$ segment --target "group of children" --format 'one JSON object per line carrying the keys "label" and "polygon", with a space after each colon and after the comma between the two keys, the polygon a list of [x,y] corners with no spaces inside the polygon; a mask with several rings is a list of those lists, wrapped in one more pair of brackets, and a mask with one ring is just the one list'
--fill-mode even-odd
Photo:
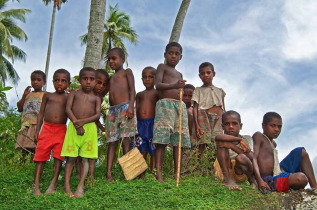
{"label": "group of children", "polygon": [[[56,189],[58,176],[60,172],[62,162],[66,157],[64,190],[70,197],[82,197],[84,193],[84,182],[90,168],[90,176],[93,180],[95,161],[98,157],[97,126],[104,132],[105,129],[99,120],[101,111],[100,107],[104,96],[109,92],[109,101],[110,105],[106,120],[107,143],[109,144],[107,154],[107,171],[106,175],[109,183],[113,182],[112,169],[117,147],[120,140],[124,155],[132,148],[137,146],[145,159],[148,152],[151,157],[151,173],[156,167],[156,177],[159,182],[164,183],[162,171],[164,152],[167,145],[173,147],[174,167],[174,174],[176,179],[177,170],[179,135],[181,135],[181,144],[183,148],[197,147],[201,158],[205,150],[216,145],[216,160],[214,165],[216,170],[216,177],[223,178],[225,186],[231,189],[242,190],[235,182],[248,180],[252,187],[257,187],[264,193],[270,190],[287,192],[289,188],[295,189],[304,188],[308,181],[313,189],[317,186],[310,160],[304,148],[298,148],[291,152],[281,163],[281,168],[277,158],[275,138],[280,134],[282,126],[282,119],[277,113],[269,112],[264,117],[262,126],[263,133],[256,132],[253,137],[240,135],[240,130],[242,126],[240,114],[234,111],[225,111],[224,98],[226,94],[222,89],[213,86],[213,79],[216,73],[212,64],[208,62],[202,63],[199,67],[199,76],[203,83],[201,87],[196,88],[192,85],[186,83],[181,73],[175,69],[182,56],[182,48],[179,43],[171,42],[166,46],[164,56],[166,64],[160,64],[156,69],[150,66],[143,69],[142,78],[145,90],[136,94],[133,73],[131,69],[124,69],[125,56],[123,50],[115,47],[108,52],[109,67],[116,72],[110,77],[104,70],[87,67],[80,70],[78,80],[81,86],[78,90],[68,92],[66,90],[70,83],[70,73],[64,69],[56,70],[53,76],[54,93],[43,92],[42,87],[46,82],[46,75],[40,71],[34,71],[31,75],[32,92],[30,86],[25,89],[22,99],[18,103],[18,110],[22,112],[22,127],[19,134],[16,148],[23,148],[32,152],[36,149],[34,160],[36,164],[33,190],[35,195],[40,195],[39,182],[45,161],[49,160],[52,149],[54,161],[54,176],[46,193],[54,193]],[[73,195],[70,186],[70,179],[75,162],[80,162],[80,181]],[[180,102],[180,91],[185,93]],[[69,122],[66,129],[67,118]],[[140,178],[145,178],[143,173]],[[132,136],[135,140],[131,141]]]}

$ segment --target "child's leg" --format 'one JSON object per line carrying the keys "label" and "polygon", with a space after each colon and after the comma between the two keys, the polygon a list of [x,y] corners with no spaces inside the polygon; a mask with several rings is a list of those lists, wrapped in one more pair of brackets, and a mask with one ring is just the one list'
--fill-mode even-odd
{"label": "child's leg", "polygon": [[96,159],[89,159],[89,172],[90,170],[89,174],[89,178],[93,183],[94,181],[94,175],[95,169]]}
{"label": "child's leg", "polygon": [[304,173],[300,172],[296,173],[290,174],[288,181],[289,183],[289,187],[296,190],[299,189],[304,189],[308,182],[308,178],[307,177]]}
{"label": "child's leg", "polygon": [[[144,180],[145,178],[145,170],[142,174],[141,172],[140,179]],[[147,158],[147,152],[143,152],[142,154],[144,159],[146,160]]]}
{"label": "child's leg", "polygon": [[316,189],[317,187],[316,179],[315,178],[313,169],[311,161],[308,154],[305,149],[302,149],[302,153],[301,168],[303,173],[307,176],[309,183],[311,187],[311,188]]}
{"label": "child's leg", "polygon": [[70,180],[74,164],[77,158],[75,157],[67,157],[66,161],[65,170],[65,182],[64,189],[65,193],[66,193],[70,196],[72,196],[73,195],[71,191],[70,184]]}
{"label": "child's leg", "polygon": [[125,137],[123,138],[122,139],[122,144],[123,154],[125,154],[129,152],[130,150],[130,138],[129,137]]}
{"label": "child's leg", "polygon": [[40,162],[36,162],[36,165],[34,179],[33,190],[33,194],[38,196],[41,195],[40,188],[39,190],[39,186],[40,182],[39,184],[40,177],[43,171],[45,163],[44,161],[38,161]]}
{"label": "child's leg", "polygon": [[150,165],[151,173],[153,174],[155,166],[155,155],[151,155],[150,158]]}
{"label": "child's leg", "polygon": [[57,186],[58,177],[60,173],[61,169],[62,161],[56,158],[54,158],[54,171],[53,178],[46,192],[44,193],[46,194],[55,193]]}
{"label": "child's leg", "polygon": [[238,185],[236,183],[231,176],[229,172],[230,165],[231,163],[228,149],[223,147],[218,147],[217,150],[217,159],[221,168],[223,174],[224,180],[224,185],[230,190],[242,190],[242,188]]}
{"label": "child's leg", "polygon": [[82,156],[82,162],[81,177],[80,181],[77,187],[76,191],[74,195],[74,197],[78,198],[79,197],[83,197],[84,193],[84,187],[85,179],[88,173],[89,167],[89,162],[87,158],[83,158]]}
{"label": "child's leg", "polygon": [[203,155],[206,145],[207,144],[200,144],[199,147],[199,159],[202,159]]}
{"label": "child's leg", "polygon": [[112,173],[112,169],[115,156],[116,152],[116,147],[117,149],[118,143],[120,141],[116,141],[114,142],[110,142],[109,145],[107,153],[107,175],[108,183],[111,183],[113,180]]}
{"label": "child's leg", "polygon": [[[257,184],[254,175],[253,170],[253,166],[251,161],[246,155],[241,153],[242,154],[237,155],[236,159],[235,172],[237,174],[241,175],[245,172],[246,176],[247,175],[249,183],[250,183],[251,187],[255,189],[257,188]],[[246,171],[245,171],[241,168],[241,166],[245,166],[246,167]]]}
{"label": "child's leg", "polygon": [[155,160],[155,164],[157,171],[157,180],[162,183],[164,183],[164,181],[162,175],[162,169],[163,157],[166,145],[164,144],[156,144]]}
{"label": "child's leg", "polygon": [[79,179],[80,179],[81,170],[82,162],[81,157],[77,157],[76,160],[76,174]]}

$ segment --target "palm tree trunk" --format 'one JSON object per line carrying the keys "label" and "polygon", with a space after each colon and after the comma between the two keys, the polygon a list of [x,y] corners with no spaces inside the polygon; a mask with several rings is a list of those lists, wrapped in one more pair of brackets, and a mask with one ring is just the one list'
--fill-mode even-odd
{"label": "palm tree trunk", "polygon": [[[51,22],[50,32],[49,36],[49,40],[47,54],[45,70],[46,77],[48,77],[49,66],[50,60],[51,50],[53,35],[55,20],[56,6],[57,5],[53,4],[53,8]],[[43,88],[45,92],[47,86],[47,85],[46,84]]]}
{"label": "palm tree trunk", "polygon": [[170,38],[169,43],[172,42],[178,42],[179,40],[182,29],[182,28],[184,21],[189,5],[191,1],[192,0],[183,0],[181,4],[180,8],[176,17],[172,31]]}
{"label": "palm tree trunk", "polygon": [[[112,47],[111,44],[111,37],[110,35],[109,40],[107,54],[107,56],[109,52]],[[107,58],[106,63],[105,69],[108,73],[109,71],[109,62]]]}
{"label": "palm tree trunk", "polygon": [[91,0],[90,12],[90,16],[88,28],[87,43],[84,61],[84,67],[87,67],[98,68],[101,60],[102,47],[103,37],[104,24],[106,5],[106,0]]}

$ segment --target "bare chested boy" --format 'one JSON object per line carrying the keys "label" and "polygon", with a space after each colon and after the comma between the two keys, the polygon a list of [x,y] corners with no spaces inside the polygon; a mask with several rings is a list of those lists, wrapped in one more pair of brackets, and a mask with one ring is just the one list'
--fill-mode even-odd
{"label": "bare chested boy", "polygon": [[274,140],[279,136],[282,128],[282,117],[277,113],[273,112],[269,112],[264,115],[262,125],[263,133],[257,132],[253,135],[254,147],[254,154],[253,163],[255,176],[259,186],[259,190],[263,193],[267,193],[268,191],[287,192],[291,189],[304,189],[309,181],[310,187],[316,189],[317,187],[316,180],[314,174],[312,165],[309,157],[306,151],[303,147],[299,147],[293,150],[279,163],[276,148],[277,144]]}
{"label": "bare chested boy", "polygon": [[[164,183],[162,172],[163,154],[164,156],[165,147],[169,144],[173,146],[174,166],[174,173],[175,179],[177,174],[178,152],[179,130],[179,114],[180,102],[179,95],[180,89],[184,87],[186,80],[183,81],[182,74],[175,69],[175,68],[182,56],[182,48],[180,44],[175,42],[171,42],[166,47],[164,55],[167,64],[159,64],[156,74],[155,82],[156,88],[159,93],[159,100],[156,104],[154,128],[154,136],[153,141],[156,145],[155,159],[157,171],[157,180],[162,183]],[[181,141],[182,147],[191,148],[188,126],[188,120],[187,115],[186,106],[183,102],[182,111],[182,126]]]}
{"label": "bare chested boy", "polygon": [[115,70],[115,74],[110,77],[109,84],[109,98],[110,106],[107,118],[107,142],[109,145],[107,155],[107,175],[108,183],[111,183],[113,180],[112,173],[112,169],[117,147],[120,139],[122,141],[123,153],[126,154],[130,149],[130,145],[129,138],[135,135],[136,119],[134,113],[135,90],[134,81],[134,77],[131,69],[124,69],[123,65],[125,61],[125,54],[121,48],[114,48],[109,51],[108,55],[108,59],[111,69]]}
{"label": "bare chested boy", "polygon": [[[150,164],[151,171],[153,174],[155,164],[154,160],[155,150],[155,146],[152,142],[153,136],[153,131],[155,112],[155,106],[158,99],[158,92],[154,89],[154,84],[156,69],[150,66],[143,69],[142,74],[142,81],[146,89],[144,91],[137,93],[136,98],[137,127],[138,131],[138,136],[136,139],[136,144],[138,148],[143,155],[144,158],[146,159],[148,153],[151,155]],[[145,172],[141,174],[140,178],[143,179],[145,178]],[[134,142],[131,142],[132,147],[135,147]]]}
{"label": "bare chested boy", "polygon": [[[61,156],[66,157],[65,176],[65,184],[64,189],[66,193],[73,197],[82,197],[84,194],[84,184],[89,168],[89,159],[98,159],[98,145],[97,128],[95,122],[100,118],[100,98],[93,94],[93,89],[95,86],[95,70],[89,67],[85,67],[79,71],[79,80],[81,86],[79,90],[71,92],[68,97],[66,108],[66,112],[71,122],[69,122],[63,146]],[[70,186],[70,180],[74,163],[79,155],[82,159],[82,164],[80,181],[74,195],[72,194]]]}
{"label": "bare chested boy", "polygon": [[223,175],[224,185],[230,190],[243,190],[240,186],[235,183],[238,182],[244,182],[248,179],[250,185],[254,188],[258,187],[257,186],[253,172],[252,157],[253,159],[253,141],[250,135],[240,135],[240,131],[242,128],[241,118],[239,113],[231,110],[226,112],[222,116],[222,127],[224,131],[224,134],[217,135],[215,139],[217,144],[217,159],[215,165],[219,164],[222,171],[218,171],[216,166],[216,176],[221,174]]}
{"label": "bare chested boy", "polygon": [[[70,84],[70,74],[67,70],[63,69],[59,69],[54,72],[53,81],[54,87],[56,91],[53,93],[45,92],[43,97],[40,111],[38,116],[37,123],[35,138],[38,143],[37,146],[34,160],[36,163],[35,173],[34,178],[33,193],[38,196],[41,195],[40,188],[40,177],[43,171],[44,167],[46,161],[50,159],[51,152],[53,149],[54,167],[54,171],[53,178],[48,188],[45,193],[48,194],[56,192],[58,178],[64,158],[60,155],[63,144],[66,131],[66,126],[67,116],[65,111],[66,109],[67,95],[65,91]],[[43,121],[44,117],[44,124],[42,128]],[[42,127],[40,135],[39,134],[41,127]]]}

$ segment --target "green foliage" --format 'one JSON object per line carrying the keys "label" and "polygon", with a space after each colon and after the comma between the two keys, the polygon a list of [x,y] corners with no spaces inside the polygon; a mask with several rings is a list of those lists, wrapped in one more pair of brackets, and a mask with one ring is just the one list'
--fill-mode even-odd
{"label": "green foliage", "polygon": [[70,87],[69,85],[69,89],[76,90],[80,88],[80,84],[78,80],[79,78],[79,76],[74,76],[73,78],[72,76]]}
{"label": "green foliage", "polygon": [[5,115],[8,107],[8,103],[7,101],[5,92],[13,88],[11,87],[4,87],[2,82],[0,80],[0,116],[3,115]]}

